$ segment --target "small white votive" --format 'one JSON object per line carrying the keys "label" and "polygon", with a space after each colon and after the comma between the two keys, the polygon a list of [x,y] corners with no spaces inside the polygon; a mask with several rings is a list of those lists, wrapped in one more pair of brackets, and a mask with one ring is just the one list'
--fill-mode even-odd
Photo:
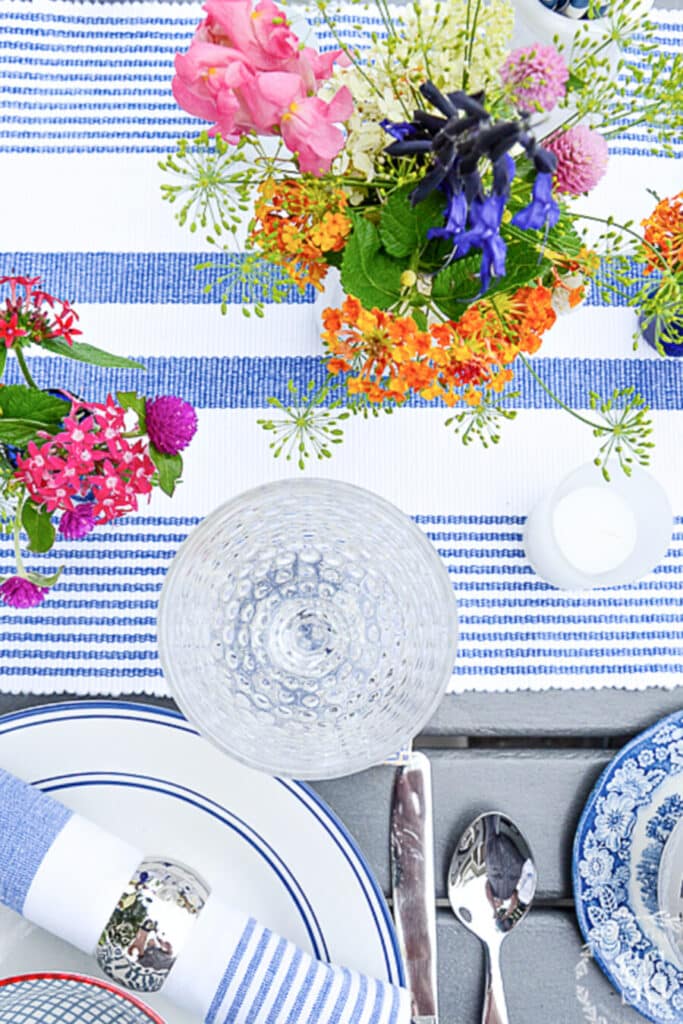
{"label": "small white votive", "polygon": [[610,483],[606,482],[599,469],[590,463],[573,472],[540,502],[528,517],[524,528],[524,544],[527,556],[537,574],[557,588],[569,590],[629,584],[650,572],[666,554],[673,530],[673,515],[667,495],[657,481],[642,469],[636,467],[629,478],[617,468]]}

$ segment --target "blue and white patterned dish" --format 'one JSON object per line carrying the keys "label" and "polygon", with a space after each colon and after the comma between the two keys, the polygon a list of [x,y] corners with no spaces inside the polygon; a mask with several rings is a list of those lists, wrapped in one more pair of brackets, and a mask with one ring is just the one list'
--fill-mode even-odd
{"label": "blue and white patterned dish", "polygon": [[625,1000],[655,1024],[671,1024],[683,1020],[683,971],[658,913],[657,882],[659,863],[666,840],[683,814],[683,710],[654,725],[625,746],[604,771],[590,797],[579,823],[573,850],[573,883],[578,922],[594,958]]}

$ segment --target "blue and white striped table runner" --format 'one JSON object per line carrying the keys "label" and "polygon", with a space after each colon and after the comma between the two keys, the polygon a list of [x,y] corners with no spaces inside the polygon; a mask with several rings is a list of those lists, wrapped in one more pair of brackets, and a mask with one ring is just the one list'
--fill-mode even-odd
{"label": "blue and white striped table runner", "polygon": [[[187,456],[185,482],[172,503],[160,495],[140,514],[31,560],[37,570],[65,564],[63,581],[43,607],[26,612],[0,611],[0,689],[5,691],[163,694],[166,690],[155,650],[155,609],[163,575],[179,543],[205,513],[240,490],[298,471],[272,458],[257,419],[268,395],[284,395],[290,376],[302,385],[321,372],[313,295],[268,310],[265,320],[243,318],[237,291],[224,318],[202,287],[209,273],[195,274],[193,266],[207,255],[201,240],[175,225],[170,207],[160,201],[158,158],[172,149],[176,138],[201,126],[176,108],[169,90],[174,53],[185,48],[200,17],[199,5],[2,0],[0,7],[1,271],[42,275],[47,289],[72,300],[81,314],[85,341],[145,359],[149,370],[143,375],[61,364],[61,384],[88,398],[102,397],[105,389],[137,387],[148,394],[176,392],[199,406],[200,431]],[[495,451],[466,448],[443,425],[447,412],[420,403],[374,422],[353,421],[334,459],[314,471],[372,488],[416,517],[445,559],[460,603],[462,636],[452,691],[568,687],[677,685],[683,674],[683,451],[683,360],[663,361],[643,348],[632,354],[633,311],[605,308],[593,296],[585,307],[557,322],[538,357],[541,373],[568,402],[581,403],[590,388],[607,394],[616,386],[634,383],[654,409],[657,447],[652,470],[668,489],[678,518],[672,548],[662,566],[636,586],[581,595],[556,592],[535,577],[522,552],[521,533],[524,517],[546,487],[595,454],[591,433],[552,407],[538,388],[520,373],[520,414]],[[653,204],[647,186],[664,195],[680,188],[677,159],[651,157],[646,139],[636,130],[613,144],[609,173],[584,208],[640,220]],[[658,44],[672,52],[683,47],[683,17],[660,10]],[[53,381],[54,361],[34,357],[31,368],[38,382]],[[10,541],[0,540],[0,573],[10,571]]]}

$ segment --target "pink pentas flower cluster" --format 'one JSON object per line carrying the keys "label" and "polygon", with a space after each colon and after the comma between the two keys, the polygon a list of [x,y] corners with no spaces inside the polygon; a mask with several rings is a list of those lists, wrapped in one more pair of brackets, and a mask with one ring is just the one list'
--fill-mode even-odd
{"label": "pink pentas flower cluster", "polygon": [[192,115],[214,122],[213,130],[232,143],[251,131],[261,135],[280,135],[289,149],[296,154],[301,171],[319,175],[328,171],[334,158],[344,146],[344,134],[337,125],[350,117],[353,110],[352,93],[345,87],[340,88],[328,103],[316,95],[320,86],[330,78],[335,62],[343,58],[341,49],[320,54],[315,49],[303,45],[291,28],[283,11],[271,0],[260,0],[253,6],[251,0],[208,0],[204,6],[207,16],[197,29],[187,53],[175,55],[176,74],[172,84],[174,97],[180,106]]}
{"label": "pink pentas flower cluster", "polygon": [[[40,443],[30,442],[26,454],[17,459],[16,477],[22,481],[34,502],[51,513],[58,511],[73,513],[65,522],[65,534],[86,535],[80,531],[86,522],[75,522],[81,519],[103,524],[137,509],[139,497],[152,493],[155,468],[143,439],[126,438],[125,411],[109,396],[105,404],[73,404],[60,432]],[[83,499],[89,504],[87,513],[76,513]]]}
{"label": "pink pentas flower cluster", "polygon": [[10,293],[0,311],[0,342],[9,348],[16,344],[22,345],[30,343],[40,344],[48,340],[61,339],[71,346],[76,336],[82,333],[77,327],[78,316],[68,301],[56,298],[38,287],[41,279],[14,275],[0,278],[0,286],[9,285]]}

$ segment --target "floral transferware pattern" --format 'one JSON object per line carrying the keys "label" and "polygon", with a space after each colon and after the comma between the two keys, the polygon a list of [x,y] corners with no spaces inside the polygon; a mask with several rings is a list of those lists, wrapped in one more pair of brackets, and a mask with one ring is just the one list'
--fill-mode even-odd
{"label": "floral transferware pattern", "polygon": [[[656,852],[648,846],[641,854],[638,865],[632,864],[639,852],[633,845],[633,833],[640,811],[656,800],[659,787],[670,778],[683,773],[683,712],[677,712],[642,734],[625,747],[604,772],[590,798],[580,821],[574,847],[574,888],[578,919],[584,936],[597,962],[628,1003],[657,1024],[683,1020],[683,970],[669,961],[645,931],[633,908],[628,882],[635,876],[640,884],[643,903],[649,912],[656,913],[656,870],[651,856]],[[656,812],[647,826],[646,835],[661,852],[668,823],[672,827],[683,813],[683,798],[671,796],[656,805]]]}

